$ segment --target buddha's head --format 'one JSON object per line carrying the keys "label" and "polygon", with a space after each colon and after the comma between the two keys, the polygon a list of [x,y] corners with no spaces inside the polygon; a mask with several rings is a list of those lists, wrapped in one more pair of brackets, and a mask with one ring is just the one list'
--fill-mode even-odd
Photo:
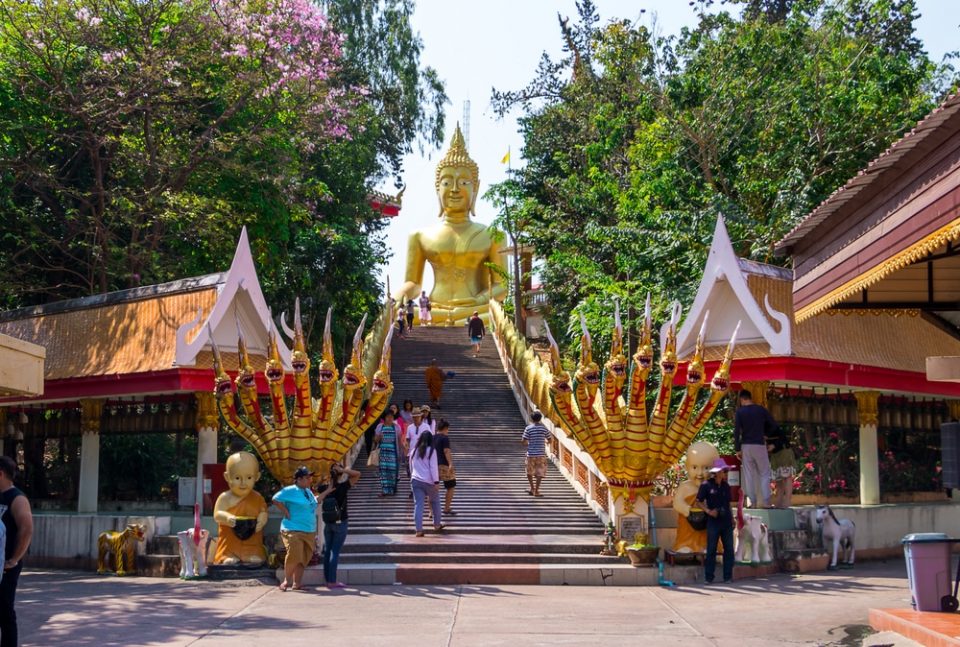
{"label": "buddha's head", "polygon": [[435,185],[440,207],[440,215],[450,215],[467,217],[474,212],[474,206],[478,195],[479,171],[477,164],[469,157],[461,130],[457,124],[449,149],[436,168]]}
{"label": "buddha's head", "polygon": [[260,475],[259,463],[254,455],[248,452],[241,451],[233,454],[227,458],[225,477],[230,491],[236,496],[242,498],[246,496],[252,491],[255,484],[259,479]]}
{"label": "buddha's head", "polygon": [[686,455],[686,469],[689,479],[698,483],[702,482],[708,475],[708,471],[718,457],[719,459],[719,453],[715,446],[707,442],[701,441],[692,444],[688,449]]}

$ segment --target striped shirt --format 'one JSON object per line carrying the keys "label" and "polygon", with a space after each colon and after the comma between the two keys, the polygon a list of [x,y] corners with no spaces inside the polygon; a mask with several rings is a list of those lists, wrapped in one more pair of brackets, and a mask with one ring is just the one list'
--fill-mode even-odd
{"label": "striped shirt", "polygon": [[529,457],[546,456],[546,450],[545,443],[547,438],[550,437],[550,432],[541,424],[535,423],[527,426],[523,432],[522,439],[528,441],[526,455]]}

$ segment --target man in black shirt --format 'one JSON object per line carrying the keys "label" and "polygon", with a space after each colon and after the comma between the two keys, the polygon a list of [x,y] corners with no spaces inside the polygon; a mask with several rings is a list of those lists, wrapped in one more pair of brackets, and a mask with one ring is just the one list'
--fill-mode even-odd
{"label": "man in black shirt", "polygon": [[776,424],[768,411],[762,406],[753,403],[751,392],[745,389],[739,393],[740,406],[735,413],[734,443],[737,456],[742,461],[741,472],[743,488],[753,507],[770,508],[771,490],[771,470],[766,437],[772,436],[776,428]]}
{"label": "man in black shirt", "polygon": [[727,473],[731,467],[718,457],[709,471],[709,478],[701,484],[696,498],[697,502],[707,515],[707,543],[705,563],[705,582],[709,584],[714,582],[718,541],[723,540],[723,583],[732,581],[735,556],[733,537],[733,518],[731,508],[731,493],[727,478]]}
{"label": "man in black shirt", "polygon": [[12,458],[0,455],[0,514],[6,530],[6,544],[3,576],[0,582],[0,647],[16,647],[18,643],[18,633],[17,620],[14,606],[16,590],[22,567],[22,559],[25,555],[31,542],[33,531],[33,520],[29,502],[24,494],[13,484],[18,468]]}
{"label": "man in black shirt", "polygon": [[478,356],[480,352],[480,346],[482,339],[485,335],[485,327],[481,319],[477,310],[468,321],[468,332],[471,342],[474,346],[474,357]]}

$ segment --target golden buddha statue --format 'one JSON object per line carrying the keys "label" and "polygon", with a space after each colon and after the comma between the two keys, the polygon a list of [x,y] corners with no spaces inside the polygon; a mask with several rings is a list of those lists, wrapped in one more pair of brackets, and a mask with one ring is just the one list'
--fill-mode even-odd
{"label": "golden buddha statue", "polygon": [[502,300],[508,290],[486,264],[491,263],[505,269],[505,263],[499,252],[499,243],[493,239],[487,226],[470,221],[478,195],[479,173],[477,164],[470,158],[458,124],[449,149],[437,166],[435,180],[442,221],[440,225],[412,234],[409,241],[405,282],[396,296],[400,299],[415,299],[420,295],[425,264],[429,262],[434,272],[435,284],[430,296],[433,325],[450,325],[463,323],[475,312],[480,312],[482,318],[487,321],[488,303],[491,298]]}

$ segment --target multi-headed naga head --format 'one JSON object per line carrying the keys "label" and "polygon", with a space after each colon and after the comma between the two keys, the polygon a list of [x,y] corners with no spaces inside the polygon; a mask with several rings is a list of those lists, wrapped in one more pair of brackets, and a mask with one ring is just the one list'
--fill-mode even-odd
{"label": "multi-headed naga head", "polygon": [[208,334],[211,341],[213,352],[213,366],[215,374],[215,394],[220,397],[233,393],[233,385],[229,377],[224,370],[220,351],[213,338],[212,330],[207,326]]}
{"label": "multi-headed naga head", "polygon": [[570,377],[567,371],[563,370],[558,344],[553,337],[548,325],[544,321],[544,329],[550,345],[552,378],[550,386],[550,391],[556,395],[570,396],[573,391],[570,381]]}
{"label": "multi-headed naga head", "polygon": [[392,385],[390,374],[390,369],[392,349],[392,336],[394,331],[394,327],[390,326],[383,345],[380,364],[373,377],[373,381],[371,389],[372,393],[382,393],[388,391]]}
{"label": "multi-headed naga head", "polygon": [[318,371],[318,378],[321,388],[328,386],[333,386],[335,382],[339,379],[339,374],[334,361],[331,327],[332,308],[328,308],[325,323],[323,338],[322,358],[319,364]]}
{"label": "multi-headed naga head", "polygon": [[740,325],[739,321],[725,350],[724,357],[711,382],[711,390],[718,392],[726,392],[729,386],[729,376],[737,337]]}
{"label": "multi-headed naga head", "polygon": [[673,313],[667,328],[666,338],[663,353],[660,361],[660,365],[663,379],[668,379],[672,380],[677,368],[678,363],[676,351],[676,325],[679,319],[681,309],[679,303],[675,303],[673,309]]}
{"label": "multi-headed naga head", "polygon": [[268,357],[264,374],[268,382],[272,384],[281,383],[284,379],[285,374],[282,363],[277,342],[276,331],[272,324],[272,319],[268,332]]}
{"label": "multi-headed naga head", "polygon": [[604,366],[606,372],[614,377],[614,384],[618,389],[621,388],[626,378],[627,370],[627,359],[623,352],[623,331],[620,317],[619,304],[617,302],[615,312],[615,322],[609,359]]}
{"label": "multi-headed naga head", "polygon": [[582,334],[580,359],[575,376],[578,383],[585,383],[591,396],[595,392],[601,381],[601,374],[598,365],[593,361],[592,350],[592,343],[583,312],[580,315]]}
{"label": "multi-headed naga head", "polygon": [[238,321],[238,349],[240,362],[240,366],[236,380],[237,387],[246,389],[255,388],[256,384],[254,367],[252,365],[242,332],[240,330]]}
{"label": "multi-headed naga head", "polygon": [[300,376],[304,376],[308,375],[310,364],[306,348],[305,338],[302,325],[299,298],[295,299],[294,327],[294,347],[291,357],[291,367],[295,375]]}
{"label": "multi-headed naga head", "polygon": [[367,316],[365,314],[354,336],[353,345],[353,349],[350,363],[345,367],[343,377],[343,387],[347,390],[352,390],[364,387],[366,382],[362,369],[363,338],[362,337]]}
{"label": "multi-headed naga head", "polygon": [[654,352],[652,341],[652,324],[651,301],[649,293],[646,300],[644,324],[639,344],[637,350],[634,355],[634,361],[641,371],[640,379],[645,381],[648,377],[649,373],[653,366]]}
{"label": "multi-headed naga head", "polygon": [[704,382],[704,366],[703,362],[704,342],[704,338],[707,322],[709,315],[709,310],[705,315],[697,340],[694,354],[688,363],[686,381],[688,388],[700,389]]}

